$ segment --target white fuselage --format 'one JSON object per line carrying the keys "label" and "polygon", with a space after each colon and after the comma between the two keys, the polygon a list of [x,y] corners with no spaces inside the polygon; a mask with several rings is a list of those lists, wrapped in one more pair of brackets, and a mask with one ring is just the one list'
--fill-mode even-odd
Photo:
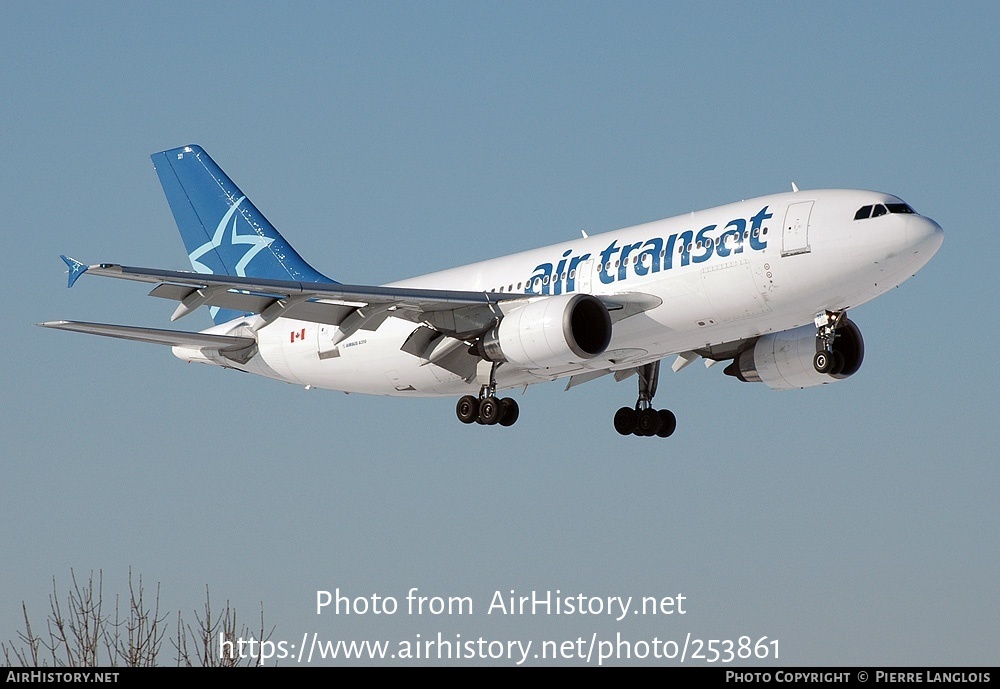
{"label": "white fuselage", "polygon": [[[392,286],[525,294],[525,300],[555,294],[589,293],[625,303],[636,297],[646,308],[614,322],[612,340],[603,355],[558,367],[529,370],[501,364],[497,370],[498,388],[509,388],[593,371],[627,369],[671,355],[794,328],[812,322],[817,313],[845,310],[869,301],[909,278],[934,255],[944,236],[936,222],[914,213],[891,213],[855,221],[857,209],[872,204],[901,204],[896,197],[872,191],[820,190],[776,194],[658,221],[396,282]],[[330,348],[338,327],[282,318],[257,330],[258,354],[239,369],[304,385],[359,393],[420,396],[459,395],[477,391],[480,385],[399,349],[419,324],[389,316],[374,330],[361,330]],[[230,334],[244,325],[242,319],[207,331]],[[506,311],[522,302],[508,301],[501,306]]]}

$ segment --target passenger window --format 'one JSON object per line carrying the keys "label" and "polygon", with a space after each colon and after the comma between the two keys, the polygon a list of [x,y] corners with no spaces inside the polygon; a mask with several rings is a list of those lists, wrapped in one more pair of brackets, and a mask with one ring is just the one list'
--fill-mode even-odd
{"label": "passenger window", "polygon": [[856,214],[854,219],[857,220],[865,219],[869,218],[871,214],[872,206],[868,205],[870,206],[865,206],[859,209]]}
{"label": "passenger window", "polygon": [[872,217],[878,217],[888,213],[888,211],[885,206],[881,204],[875,205],[873,210]]}

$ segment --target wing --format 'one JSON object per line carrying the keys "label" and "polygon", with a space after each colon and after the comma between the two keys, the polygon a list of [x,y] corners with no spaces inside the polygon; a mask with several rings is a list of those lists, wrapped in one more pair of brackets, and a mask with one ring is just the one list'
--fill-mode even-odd
{"label": "wing", "polygon": [[500,315],[497,304],[525,296],[463,291],[351,285],[291,281],[142,268],[110,264],[86,265],[64,257],[70,268],[71,285],[82,273],[155,284],[149,295],[180,302],[171,319],[176,320],[202,306],[213,306],[260,315],[259,328],[281,317],[340,326],[340,339],[345,339],[359,329],[374,330],[389,316],[427,323],[444,333],[457,337],[465,337],[482,331]]}
{"label": "wing", "polygon": [[[374,330],[390,316],[429,326],[438,332],[460,340],[475,337],[495,323],[515,303],[544,297],[512,293],[503,293],[289,281],[254,277],[244,277],[133,267],[105,263],[88,266],[73,259],[62,257],[70,268],[69,285],[85,274],[156,284],[149,295],[180,302],[171,319],[176,320],[202,306],[212,306],[260,315],[256,330],[281,317],[339,326],[338,341],[343,341],[360,329]],[[608,309],[613,322],[657,306],[661,300],[644,294],[632,293],[600,298]]]}

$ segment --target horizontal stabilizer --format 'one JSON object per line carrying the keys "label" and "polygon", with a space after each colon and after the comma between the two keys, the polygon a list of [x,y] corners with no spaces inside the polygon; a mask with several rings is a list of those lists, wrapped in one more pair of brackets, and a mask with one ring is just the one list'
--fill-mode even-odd
{"label": "horizontal stabilizer", "polygon": [[141,327],[73,321],[51,321],[37,324],[43,327],[79,332],[130,340],[172,346],[215,348],[221,353],[235,353],[252,347],[257,343],[251,338]]}

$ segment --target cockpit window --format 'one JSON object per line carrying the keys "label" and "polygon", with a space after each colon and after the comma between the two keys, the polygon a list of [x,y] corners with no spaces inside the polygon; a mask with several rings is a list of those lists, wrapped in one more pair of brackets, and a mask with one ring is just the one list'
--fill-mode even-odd
{"label": "cockpit window", "polygon": [[914,214],[916,213],[907,203],[888,203],[884,204],[878,204],[863,206],[856,213],[854,219],[860,220],[882,216],[888,213],[895,214]]}

